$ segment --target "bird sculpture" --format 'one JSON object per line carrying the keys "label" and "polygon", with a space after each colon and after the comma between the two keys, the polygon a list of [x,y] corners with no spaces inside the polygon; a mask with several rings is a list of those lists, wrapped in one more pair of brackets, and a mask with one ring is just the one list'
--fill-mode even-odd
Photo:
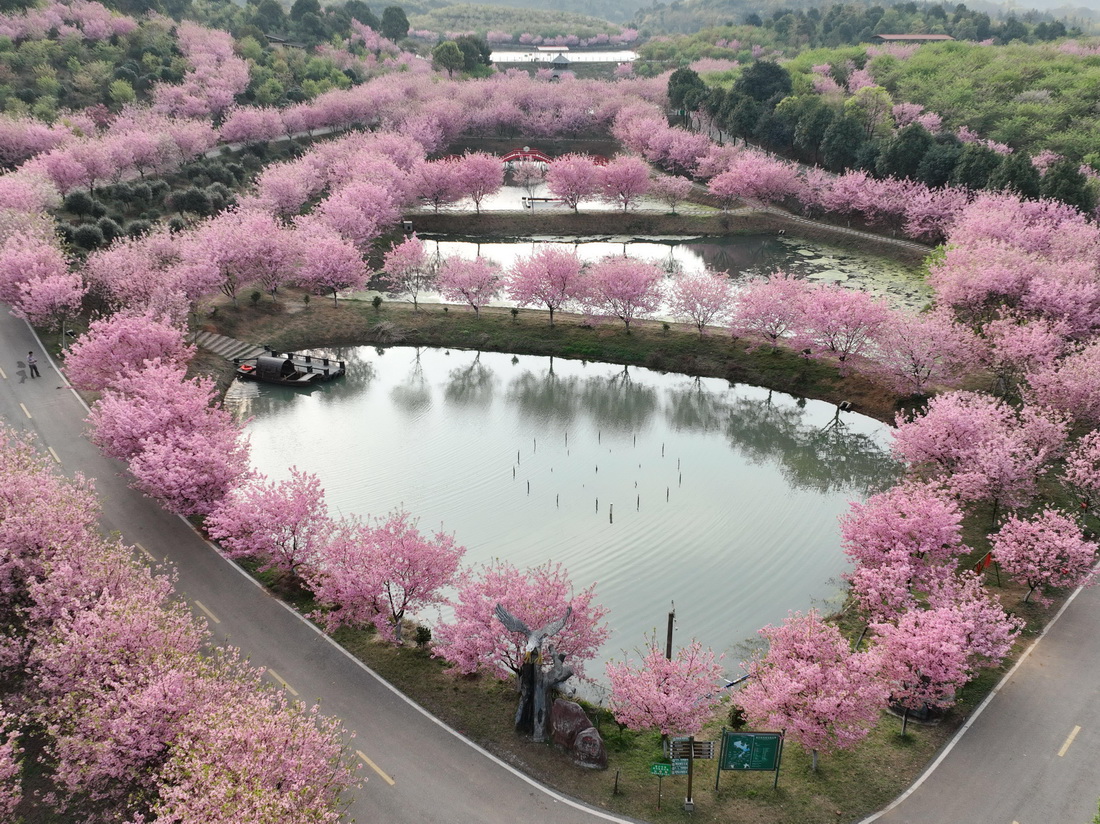
{"label": "bird sculpture", "polygon": [[550,622],[539,629],[532,631],[523,620],[514,616],[502,605],[498,603],[495,609],[495,614],[504,626],[510,631],[524,634],[527,639],[525,647],[524,662],[538,661],[542,644],[544,640],[554,635],[564,627],[572,611],[571,606],[567,607],[565,614],[559,619]]}

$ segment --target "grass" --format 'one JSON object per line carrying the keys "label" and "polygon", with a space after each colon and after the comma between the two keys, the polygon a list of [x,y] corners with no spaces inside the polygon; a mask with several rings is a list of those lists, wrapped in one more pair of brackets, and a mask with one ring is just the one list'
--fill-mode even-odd
{"label": "grass", "polygon": [[[414,345],[486,350],[597,360],[759,384],[804,397],[852,401],[861,412],[890,421],[900,399],[863,376],[842,374],[832,365],[713,334],[701,337],[691,326],[642,323],[628,334],[621,325],[589,326],[579,316],[559,315],[551,328],[544,312],[485,309],[479,319],[469,310],[431,305],[415,312],[410,305],[385,301],[378,309],[365,302],[300,301],[289,294],[277,303],[266,300],[255,306],[221,306],[208,324],[212,331],[288,349],[310,346]],[[606,773],[583,770],[549,744],[534,744],[516,735],[511,727],[516,698],[513,685],[490,678],[451,676],[445,664],[411,643],[414,628],[409,627],[406,647],[394,648],[369,630],[340,629],[334,638],[416,702],[499,757],[559,791],[610,811],[655,822],[682,821],[686,777],[662,779],[663,807],[657,810],[657,779],[648,772],[650,764],[664,760],[658,735],[620,730],[605,709],[586,707],[605,740],[610,762]],[[983,672],[960,693],[958,704],[934,725],[910,722],[907,736],[901,736],[901,719],[887,713],[865,741],[850,751],[821,754],[817,773],[811,771],[811,754],[792,742],[786,743],[777,791],[772,789],[773,773],[726,773],[716,793],[714,762],[696,762],[693,820],[769,824],[809,824],[857,820],[885,806],[909,785],[999,680],[1011,661]],[[1017,645],[1017,654],[1039,633],[1054,610],[1023,601],[1026,591],[989,568],[985,577],[1007,608],[1029,622]],[[987,551],[992,511],[977,510],[966,522],[966,540],[973,550],[964,563],[975,563]],[[265,574],[260,576],[305,614],[315,608],[307,594]],[[843,612],[837,621],[853,638],[863,628]],[[719,718],[698,737],[718,740],[724,718]],[[211,359],[205,366],[225,376],[225,366]]]}

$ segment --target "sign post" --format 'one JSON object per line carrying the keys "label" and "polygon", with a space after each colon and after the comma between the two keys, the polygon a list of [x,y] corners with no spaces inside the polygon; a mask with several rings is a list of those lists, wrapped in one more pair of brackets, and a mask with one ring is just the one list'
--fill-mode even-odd
{"label": "sign post", "polygon": [[722,770],[745,771],[775,771],[773,789],[777,789],[783,739],[782,733],[770,732],[737,732],[723,729],[723,734],[719,762],[714,791],[718,791],[719,777]]}

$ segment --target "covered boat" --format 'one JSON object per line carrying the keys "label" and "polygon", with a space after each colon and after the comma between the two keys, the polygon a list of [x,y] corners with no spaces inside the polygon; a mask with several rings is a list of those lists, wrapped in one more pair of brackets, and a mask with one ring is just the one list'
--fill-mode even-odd
{"label": "covered boat", "polygon": [[254,358],[235,359],[236,373],[239,378],[286,385],[303,386],[326,381],[345,374],[345,362],[341,360],[293,353],[281,353],[271,350]]}

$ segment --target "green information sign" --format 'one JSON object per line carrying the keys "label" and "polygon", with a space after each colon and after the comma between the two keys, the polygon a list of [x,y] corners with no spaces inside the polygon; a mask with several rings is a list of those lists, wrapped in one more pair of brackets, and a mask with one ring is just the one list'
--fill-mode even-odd
{"label": "green information sign", "polygon": [[777,771],[780,752],[781,735],[777,733],[741,732],[725,731],[720,766],[723,770],[759,771]]}
{"label": "green information sign", "polygon": [[656,763],[651,765],[651,769],[650,767],[651,774],[659,776],[670,776],[672,773],[672,765],[670,764]]}

